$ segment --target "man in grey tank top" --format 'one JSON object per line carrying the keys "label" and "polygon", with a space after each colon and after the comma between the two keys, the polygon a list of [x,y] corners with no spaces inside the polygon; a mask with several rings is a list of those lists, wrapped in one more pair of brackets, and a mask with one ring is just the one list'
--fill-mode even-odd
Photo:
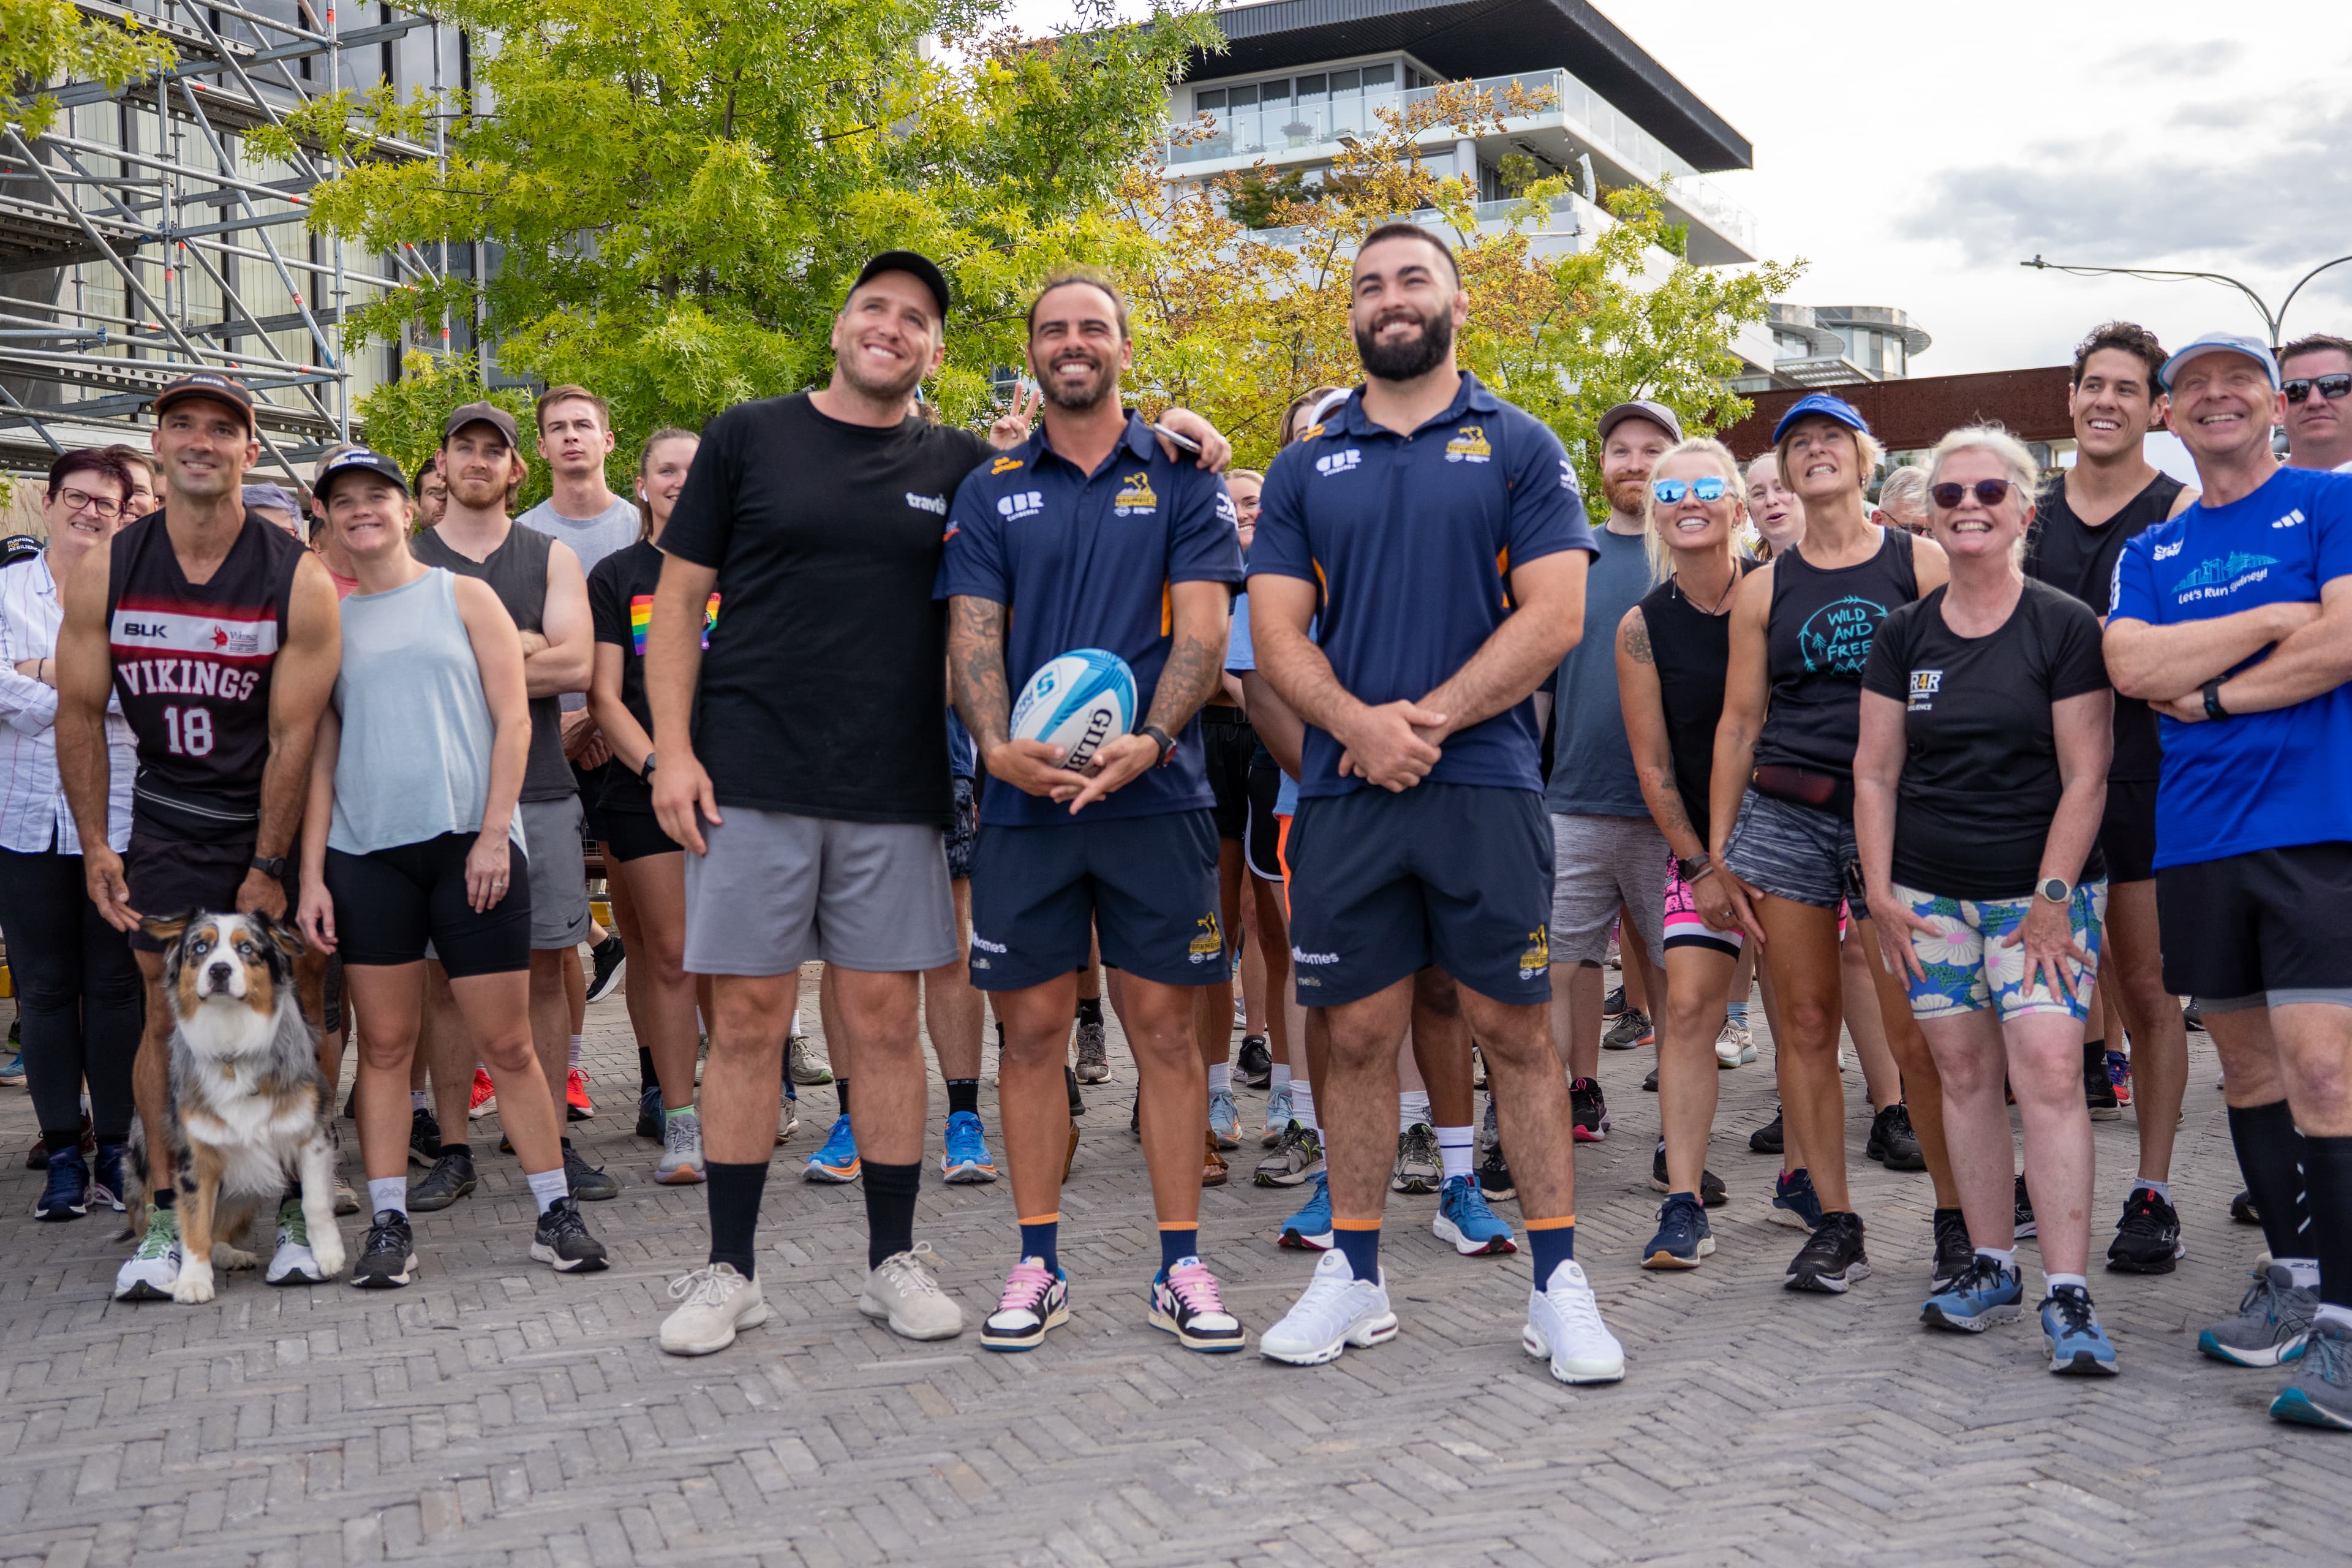
{"label": "man in grey tank top", "polygon": [[[441,459],[449,496],[442,521],[417,535],[411,546],[419,561],[488,582],[521,633],[533,732],[519,809],[526,843],[531,904],[530,1010],[534,1047],[559,1104],[567,1089],[569,1016],[562,965],[577,969],[576,948],[588,933],[590,920],[581,848],[583,809],[561,740],[560,698],[586,689],[593,656],[593,636],[582,565],[569,546],[510,520],[504,510],[509,484],[524,468],[514,418],[492,404],[476,402],[455,410],[446,421]],[[495,1108],[494,1098],[468,1096],[478,1065],[444,979],[436,973],[430,985],[428,1059],[441,1125],[446,1130]],[[583,1160],[565,1139],[565,1167],[572,1194],[587,1202],[616,1195],[617,1182]],[[446,1186],[470,1191],[470,1151],[453,1159],[445,1132]]]}

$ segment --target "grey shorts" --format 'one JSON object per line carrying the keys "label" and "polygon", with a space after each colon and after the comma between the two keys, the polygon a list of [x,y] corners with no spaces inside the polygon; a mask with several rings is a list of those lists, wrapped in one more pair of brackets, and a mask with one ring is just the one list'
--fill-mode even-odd
{"label": "grey shorts", "polygon": [[1858,853],[1853,823],[1832,813],[1762,795],[1751,787],[1745,793],[1739,814],[1725,848],[1725,865],[1743,880],[1774,897],[1833,910],[1845,902],[1853,920],[1870,919],[1861,888]]}
{"label": "grey shorts", "polygon": [[1653,963],[1664,961],[1663,907],[1660,892],[1660,866],[1668,857],[1667,845],[1651,818],[1554,814],[1549,816],[1555,852],[1550,931],[1550,962],[1600,963],[1606,956],[1611,921],[1622,907],[1633,912],[1637,934]]}
{"label": "grey shorts", "polygon": [[583,811],[578,795],[569,795],[553,800],[520,803],[517,808],[525,840],[531,904],[530,942],[532,951],[570,950],[587,939],[591,922],[583,847]]}
{"label": "grey shorts", "polygon": [[943,835],[937,824],[859,824],[722,805],[722,823],[703,825],[708,853],[685,855],[686,970],[693,973],[756,976],[789,973],[812,959],[871,972],[910,973],[935,968],[961,958]]}

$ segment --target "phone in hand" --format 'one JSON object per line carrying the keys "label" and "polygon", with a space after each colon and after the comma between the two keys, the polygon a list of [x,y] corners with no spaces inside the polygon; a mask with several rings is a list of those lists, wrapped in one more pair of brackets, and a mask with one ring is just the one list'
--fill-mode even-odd
{"label": "phone in hand", "polygon": [[1154,422],[1151,426],[1153,433],[1186,453],[1197,457],[1202,453],[1202,444],[1191,437],[1180,433],[1160,422]]}

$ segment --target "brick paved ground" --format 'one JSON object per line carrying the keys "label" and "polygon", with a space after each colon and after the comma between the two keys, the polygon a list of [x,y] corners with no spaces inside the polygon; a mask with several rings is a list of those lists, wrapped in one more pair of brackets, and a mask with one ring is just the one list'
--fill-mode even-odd
{"label": "brick paved ground", "polygon": [[[1398,1563],[2342,1561],[2352,1441],[2275,1426],[2263,1414],[2276,1378],[2201,1362],[2194,1329],[2234,1305],[2257,1237],[2225,1218],[2236,1178],[2201,1036],[2177,1184],[2191,1255],[2168,1279],[2093,1279],[2126,1371],[2111,1384],[2051,1378],[2025,1324],[1973,1339],[1917,1330],[1930,1199],[1925,1176],[1893,1176],[1861,1160],[1862,1116],[1848,1130],[1878,1274],[1845,1299],[1787,1296],[1778,1283],[1799,1238],[1763,1221],[1773,1163],[1744,1151],[1773,1093],[1765,1070],[1727,1074],[1716,1168],[1733,1186],[1715,1258],[1696,1274],[1644,1274],[1631,1260],[1655,1211],[1646,1175],[1657,1116],[1634,1054],[1603,1062],[1617,1131],[1579,1155],[1580,1250],[1632,1363],[1623,1384],[1570,1392],[1518,1351],[1527,1259],[1458,1259],[1427,1235],[1433,1199],[1393,1199],[1388,1258],[1402,1336],[1318,1371],[1189,1355],[1143,1324],[1142,1291],[1156,1256],[1139,1153],[1124,1131],[1134,1077],[1115,1044],[1116,1081],[1094,1091],[1063,1225],[1077,1310],[1044,1350],[1023,1358],[895,1341],[851,1308],[864,1258],[858,1194],[796,1179],[832,1110],[829,1089],[805,1091],[811,1123],[777,1158],[761,1268],[776,1316],[723,1356],[687,1363],[653,1349],[667,1279],[703,1256],[701,1193],[651,1186],[652,1150],[629,1136],[635,1068],[617,997],[591,1015],[601,1115],[584,1142],[625,1179],[621,1199],[591,1210],[616,1258],[612,1272],[567,1279],[526,1261],[528,1194],[511,1161],[490,1157],[477,1197],[418,1223],[423,1279],[404,1293],[272,1289],[239,1274],[212,1306],[113,1305],[114,1222],[32,1223],[38,1178],[12,1156],[0,1178],[8,1420],[0,1424],[0,1562],[330,1564],[395,1559],[449,1563]],[[1252,1330],[1269,1324],[1303,1282],[1309,1260],[1269,1240],[1296,1197],[1237,1184],[1204,1197],[1204,1240]],[[992,1303],[1011,1245],[1008,1190],[929,1187],[919,1222],[973,1321]],[[2099,1125],[2103,1213],[2119,1199],[2135,1137],[2130,1121]],[[0,1095],[0,1148],[22,1150],[34,1127],[27,1102]]]}

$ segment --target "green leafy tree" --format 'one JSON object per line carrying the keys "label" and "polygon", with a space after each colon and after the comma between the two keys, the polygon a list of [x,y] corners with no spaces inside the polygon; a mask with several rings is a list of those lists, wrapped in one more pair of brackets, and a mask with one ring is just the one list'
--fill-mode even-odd
{"label": "green leafy tree", "polygon": [[134,79],[171,68],[178,58],[169,43],[133,17],[112,18],[87,15],[70,0],[0,0],[0,97],[5,97],[5,118],[14,121],[27,140],[45,132],[54,124],[59,108],[47,89],[70,79],[98,80],[117,90]]}

